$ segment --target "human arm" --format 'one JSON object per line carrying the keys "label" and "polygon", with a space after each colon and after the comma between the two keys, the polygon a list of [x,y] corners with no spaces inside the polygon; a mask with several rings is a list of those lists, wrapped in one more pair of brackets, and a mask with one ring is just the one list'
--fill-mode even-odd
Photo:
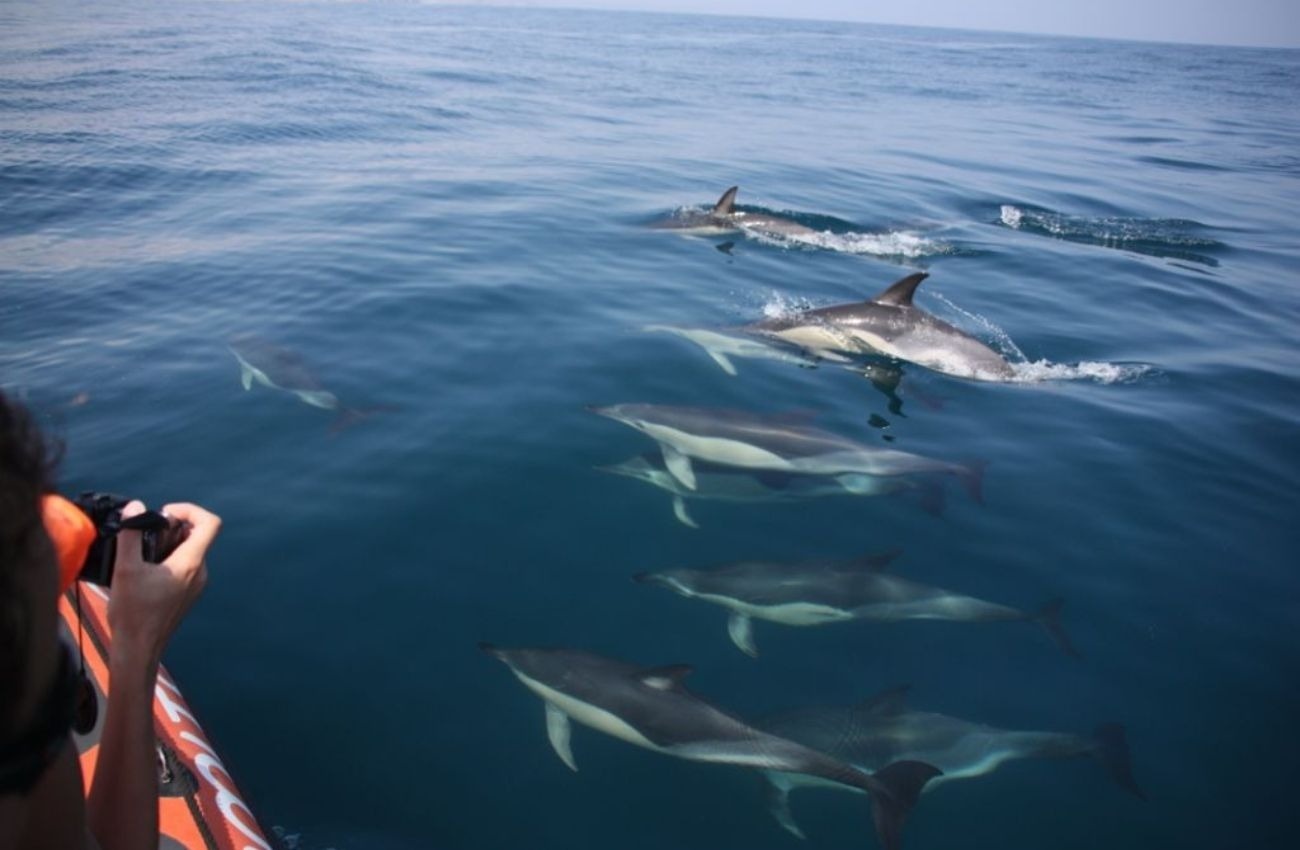
{"label": "human arm", "polygon": [[[120,531],[108,616],[112,639],[109,662],[111,695],[108,699],[100,747],[87,806],[88,825],[104,850],[157,850],[158,838],[157,771],[152,707],[157,674],[165,644],[206,584],[206,554],[221,526],[219,517],[193,504],[167,504],[162,512],[191,526],[188,537],[160,564],[149,564],[141,558],[141,534],[136,531]],[[125,518],[142,512],[144,506],[134,501],[122,512]]]}

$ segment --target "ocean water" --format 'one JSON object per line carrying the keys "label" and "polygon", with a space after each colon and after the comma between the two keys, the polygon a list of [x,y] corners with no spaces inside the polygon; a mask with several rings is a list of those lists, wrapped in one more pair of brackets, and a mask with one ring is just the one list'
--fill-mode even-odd
{"label": "ocean water", "polygon": [[[908,682],[913,706],[1010,728],[1087,732],[1103,720],[1124,723],[1146,803],[1124,794],[1092,760],[1021,761],[925,795],[905,829],[906,848],[1288,847],[1295,833],[1296,720],[1300,715],[1297,321],[1300,317],[1300,52],[1116,42],[831,23],[399,4],[9,2],[0,7],[0,381],[67,443],[63,486],[204,503],[226,519],[206,590],[165,659],[260,819],[304,848],[798,848],[766,813],[758,781],[745,770],[675,761],[577,726],[574,774],[549,750],[540,702],[475,644],[576,647],[650,665],[692,663],[691,689],[743,717],[804,705],[843,705]],[[584,408],[622,402],[698,405],[812,416],[821,427],[876,445],[986,465],[981,505],[952,485],[938,517],[905,496],[846,497],[772,504],[691,501],[695,530],[676,521],[666,492],[596,470],[654,448],[646,438]],[[750,558],[846,557],[900,547],[897,574],[1028,609],[1057,596],[1082,659],[1068,659],[1033,625],[924,622],[792,628],[756,623],[757,660],[730,645],[721,609],[630,582],[637,572]],[[690,342],[643,326],[722,327],[789,310],[865,299],[914,270],[930,272],[916,303],[992,344],[1018,364],[1015,383],[972,382],[904,364],[896,389],[842,368],[741,359],[732,378]],[[373,414],[339,429],[331,413],[259,385],[245,392],[228,339],[249,332],[298,356],[344,404]],[[647,225],[707,205],[732,184],[744,210],[785,214],[819,231],[810,239],[684,238]],[[863,799],[811,789],[793,796],[808,848],[875,846]]]}

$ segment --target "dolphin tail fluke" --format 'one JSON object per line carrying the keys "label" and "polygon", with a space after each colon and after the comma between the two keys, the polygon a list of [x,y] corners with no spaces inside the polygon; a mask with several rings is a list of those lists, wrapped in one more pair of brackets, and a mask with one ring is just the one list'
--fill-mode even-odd
{"label": "dolphin tail fluke", "polygon": [[1132,771],[1131,759],[1124,726],[1117,722],[1102,723],[1094,730],[1093,739],[1095,746],[1094,753],[1114,781],[1121,787],[1143,801],[1148,799],[1134,778]]}
{"label": "dolphin tail fluke", "polygon": [[896,850],[900,847],[902,826],[907,816],[916,803],[922,789],[929,780],[942,774],[941,770],[927,763],[907,760],[895,762],[870,775],[870,781],[866,787],[871,797],[872,814],[879,842],[884,850]]}
{"label": "dolphin tail fluke", "polygon": [[978,504],[983,504],[983,479],[985,470],[987,466],[987,461],[979,460],[970,462],[959,468],[958,475],[972,500]]}
{"label": "dolphin tail fluke", "polygon": [[1033,615],[1032,619],[1040,624],[1058,646],[1067,655],[1074,658],[1081,658],[1081,654],[1072,643],[1061,622],[1061,613],[1064,603],[1063,598],[1055,598],[1044,605]]}
{"label": "dolphin tail fluke", "polygon": [[240,358],[241,373],[240,378],[242,388],[246,391],[250,391],[254,378],[254,374],[252,369]]}

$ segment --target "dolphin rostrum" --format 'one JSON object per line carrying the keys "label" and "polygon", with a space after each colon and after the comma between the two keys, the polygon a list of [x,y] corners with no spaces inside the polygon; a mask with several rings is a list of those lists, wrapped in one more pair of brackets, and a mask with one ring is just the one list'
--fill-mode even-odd
{"label": "dolphin rostrum", "polygon": [[734,643],[750,657],[758,657],[751,624],[755,618],[792,626],[810,626],[854,620],[889,622],[917,619],[931,619],[965,622],[1029,621],[1039,623],[1067,655],[1078,656],[1060,622],[1061,599],[1053,600],[1032,613],[890,575],[883,571],[901,551],[897,550],[848,560],[816,560],[797,562],[740,561],[707,570],[677,569],[634,575],[635,581],[659,585],[688,598],[704,600],[729,609],[728,631]]}
{"label": "dolphin rostrum", "polygon": [[800,347],[814,355],[874,352],[921,365],[945,374],[981,380],[998,381],[1012,379],[1016,373],[1003,356],[978,339],[913,305],[913,297],[918,285],[928,277],[927,273],[920,272],[905,276],[868,301],[802,311],[790,316],[766,319],[744,326],[746,332],[776,338]]}
{"label": "dolphin rostrum", "polygon": [[746,212],[735,209],[735,199],[739,186],[732,186],[726,190],[712,208],[706,211],[681,211],[673,217],[654,224],[656,228],[691,235],[722,235],[737,232],[744,232],[773,237],[805,237],[817,234],[815,230],[790,219],[768,213]]}
{"label": "dolphin rostrum", "polygon": [[641,431],[659,443],[668,471],[690,490],[698,489],[692,460],[706,461],[731,467],[803,474],[841,476],[847,473],[884,477],[934,473],[953,474],[963,481],[972,497],[979,502],[982,466],[957,464],[892,449],[874,447],[793,421],[788,417],[775,417],[737,411],[644,404],[622,404],[588,409]]}
{"label": "dolphin rostrum", "polygon": [[[943,771],[925,790],[950,780],[972,778],[989,773],[1005,761],[1030,758],[1054,759],[1089,756],[1098,760],[1118,785],[1143,801],[1146,797],[1134,778],[1124,726],[1115,722],[1098,725],[1090,737],[1056,732],[1004,730],[940,714],[907,710],[905,703],[908,686],[888,690],[853,706],[802,709],[764,717],[754,724],[763,730],[798,742],[865,770],[901,759],[929,762]],[[855,790],[838,783],[825,783],[812,776],[764,770],[762,774],[769,784],[768,802],[770,811],[782,826],[800,838],[804,837],[791,812],[787,795],[798,787],[825,787]]]}
{"label": "dolphin rostrum", "polygon": [[878,838],[885,850],[898,848],[903,821],[927,781],[939,774],[933,766],[913,761],[894,762],[870,774],[850,767],[832,757],[752,727],[689,692],[681,682],[692,668],[682,665],[647,668],[582,651],[563,649],[503,649],[484,643],[479,647],[505,664],[524,685],[544,701],[549,740],[562,761],[572,769],[577,770],[570,744],[570,720],[639,746],[687,760],[727,764],[815,777],[829,783],[844,783],[870,794]]}
{"label": "dolphin rostrum", "polygon": [[689,514],[685,502],[686,498],[746,503],[776,503],[801,501],[830,496],[870,496],[920,488],[922,507],[937,514],[941,506],[942,491],[899,476],[886,477],[849,473],[837,476],[803,475],[765,471],[750,471],[706,463],[693,463],[696,489],[688,489],[666,469],[660,454],[644,454],[611,466],[596,467],[600,470],[644,481],[672,494],[673,513],[681,523],[692,528],[700,527]]}

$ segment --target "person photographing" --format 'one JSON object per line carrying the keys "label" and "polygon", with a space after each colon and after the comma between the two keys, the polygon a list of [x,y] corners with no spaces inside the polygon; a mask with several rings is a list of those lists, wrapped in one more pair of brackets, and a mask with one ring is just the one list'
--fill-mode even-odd
{"label": "person photographing", "polygon": [[222,527],[220,517],[190,502],[167,504],[159,512],[176,536],[175,547],[156,564],[145,560],[144,541],[151,532],[131,527],[131,520],[147,513],[141,501],[129,501],[120,510],[122,526],[115,534],[108,619],[112,637],[108,666],[112,689],[105,710],[100,747],[88,796],[70,733],[76,718],[79,686],[75,651],[59,639],[58,597],[68,578],[47,528],[47,499],[53,492],[54,454],[28,412],[0,392],[0,848],[22,850],[53,848],[101,848],[105,850],[152,850],[159,846],[157,757],[152,706],[161,658],[167,642],[205,586],[207,553]]}

